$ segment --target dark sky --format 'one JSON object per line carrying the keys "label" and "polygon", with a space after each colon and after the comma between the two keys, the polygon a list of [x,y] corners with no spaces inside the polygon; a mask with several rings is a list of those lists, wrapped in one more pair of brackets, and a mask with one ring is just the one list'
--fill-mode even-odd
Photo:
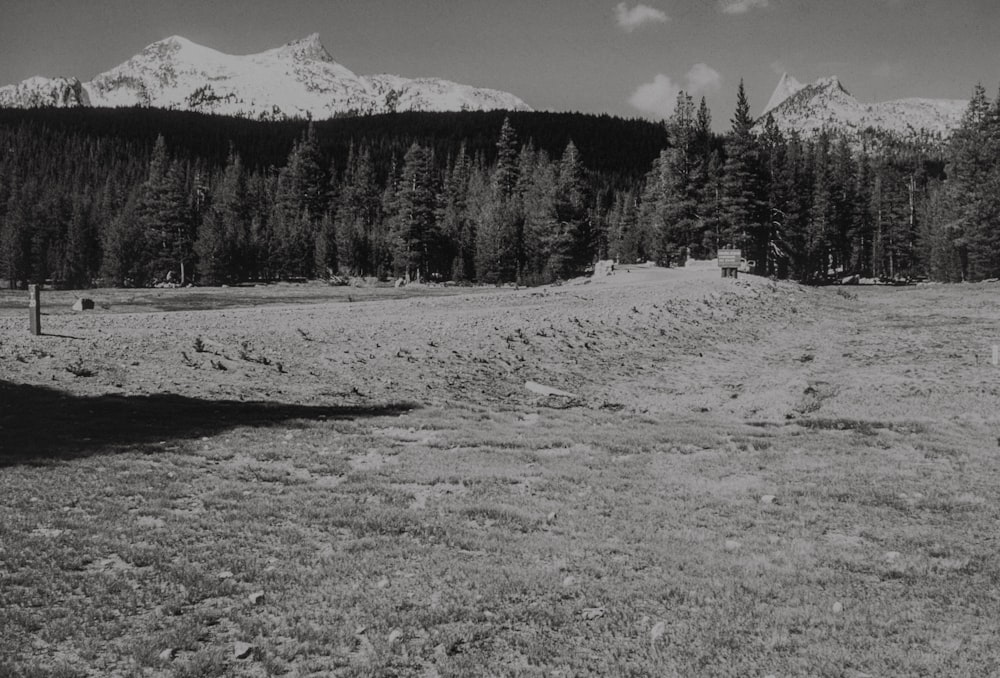
{"label": "dark sky", "polygon": [[362,3],[333,0],[0,0],[0,84],[9,84],[34,75],[75,76],[84,81],[126,60],[149,43],[176,34],[229,54],[256,53],[317,31],[333,57],[359,74],[392,72],[406,76],[434,76],[513,92],[536,108],[654,117],[668,113],[678,87],[706,95],[719,128],[731,117],[738,80],[744,77],[755,113],[761,111],[784,70],[804,83],[834,73],[862,102],[908,97],[967,98],[978,81],[994,96],[1000,77],[1000,2],[981,0],[649,0],[618,5],[614,0],[448,0],[371,0]]}

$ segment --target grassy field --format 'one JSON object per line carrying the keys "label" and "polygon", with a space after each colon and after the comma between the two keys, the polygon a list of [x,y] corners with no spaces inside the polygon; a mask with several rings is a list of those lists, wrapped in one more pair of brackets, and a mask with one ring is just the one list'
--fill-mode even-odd
{"label": "grassy field", "polygon": [[[758,279],[720,280],[717,272],[634,269],[602,281],[529,290],[477,291],[344,303],[340,291],[258,288],[141,294],[106,292],[110,308],[44,317],[47,337],[30,337],[24,308],[0,299],[0,677],[169,676],[1000,676],[1000,425],[1000,372],[989,360],[998,335],[997,285],[812,290]],[[524,387],[530,380],[571,394],[545,397]]]}

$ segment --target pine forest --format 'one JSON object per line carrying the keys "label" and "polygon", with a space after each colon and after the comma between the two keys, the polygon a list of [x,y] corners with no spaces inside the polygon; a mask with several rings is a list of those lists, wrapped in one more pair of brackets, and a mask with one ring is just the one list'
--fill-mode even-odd
{"label": "pine forest", "polygon": [[770,120],[754,121],[743,85],[727,133],[714,133],[709,108],[681,92],[674,115],[662,124],[582,114],[530,113],[401,114],[320,121],[261,122],[146,109],[106,110],[0,110],[0,280],[13,289],[36,282],[61,287],[181,285],[360,277],[432,282],[538,285],[579,275],[600,259],[679,266],[689,258],[710,259],[720,247],[741,247],[753,273],[820,285],[854,275],[896,283],[922,279],[950,282],[1000,278],[1000,105],[977,86],[960,128],[945,143],[910,143],[873,135],[853,140],[825,133],[810,139],[782,134]]}

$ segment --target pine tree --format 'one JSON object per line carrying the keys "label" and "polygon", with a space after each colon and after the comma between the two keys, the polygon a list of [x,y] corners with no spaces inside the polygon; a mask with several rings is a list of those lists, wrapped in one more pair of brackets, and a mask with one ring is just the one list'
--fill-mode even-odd
{"label": "pine tree", "polygon": [[142,272],[137,275],[136,285],[142,285],[152,281],[172,280],[180,282],[184,272],[193,260],[193,226],[188,205],[187,183],[185,169],[182,163],[169,157],[164,139],[161,134],[156,141],[150,162],[148,176],[141,188],[136,215],[143,233],[142,243],[147,250],[140,256],[145,260]]}
{"label": "pine tree", "polygon": [[568,277],[582,270],[587,263],[590,240],[590,225],[587,219],[587,198],[583,164],[576,146],[571,139],[564,151],[558,165],[555,200],[556,229],[548,235],[546,246],[548,253],[547,269],[556,278]]}
{"label": "pine tree", "polygon": [[814,191],[815,175],[813,163],[814,153],[811,144],[803,142],[796,132],[792,132],[788,138],[783,167],[779,178],[780,186],[778,190],[781,213],[775,213],[777,223],[774,230],[776,253],[776,272],[779,277],[791,277],[798,280],[809,280],[813,271],[810,258],[808,238],[812,209],[812,198]]}
{"label": "pine tree", "polygon": [[836,227],[835,220],[835,192],[830,149],[830,137],[824,130],[814,146],[813,166],[815,173],[815,180],[812,196],[812,206],[806,238],[805,254],[807,262],[804,280],[809,283],[825,280],[831,265],[831,254]]}
{"label": "pine tree", "polygon": [[315,273],[315,246],[320,224],[328,206],[328,184],[314,126],[310,123],[305,133],[293,147],[285,167],[279,172],[273,217],[274,231],[278,248],[275,264],[283,276],[310,277]]}
{"label": "pine tree", "polygon": [[75,288],[89,287],[97,272],[97,240],[96,229],[91,218],[91,199],[83,188],[79,186],[73,188],[71,214],[67,228],[65,253],[60,277],[67,284]]}
{"label": "pine tree", "polygon": [[335,219],[339,271],[352,275],[375,275],[376,267],[373,255],[374,247],[373,241],[375,228],[381,217],[381,192],[377,184],[370,150],[365,144],[359,150],[352,145],[349,154]]}
{"label": "pine tree", "polygon": [[742,79],[738,89],[737,105],[731,124],[731,130],[726,139],[726,158],[724,172],[722,240],[744,250],[744,256],[757,262],[757,272],[761,272],[770,245],[767,241],[767,218],[761,179],[760,152],[756,136],[753,132],[754,123]]}
{"label": "pine tree", "polygon": [[695,150],[700,158],[707,158],[711,155],[713,135],[711,127],[712,117],[705,97],[701,96],[700,102],[695,124],[694,137],[694,142]]}
{"label": "pine tree", "polygon": [[321,217],[317,225],[314,253],[314,266],[315,274],[327,278],[331,277],[338,271],[338,260],[336,228],[333,215],[328,212]]}
{"label": "pine tree", "polygon": [[30,181],[12,188],[6,206],[4,219],[0,226],[0,265],[11,289],[19,287],[24,288],[31,277],[30,257],[31,245],[31,225],[33,220],[31,206],[34,200],[34,187]]}
{"label": "pine tree", "polygon": [[638,201],[633,191],[617,192],[610,218],[611,241],[610,246],[610,256],[621,264],[637,264],[643,256],[638,226]]}
{"label": "pine tree", "polygon": [[406,154],[396,196],[397,208],[397,218],[392,235],[393,243],[393,260],[396,273],[417,281],[429,279],[432,273],[438,273],[435,264],[435,250],[439,239],[435,219],[436,196],[433,171],[433,157],[430,150],[414,142]]}
{"label": "pine tree", "polygon": [[725,192],[724,161],[719,151],[712,151],[708,158],[702,160],[703,179],[698,187],[697,202],[697,215],[701,240],[691,244],[692,250],[699,256],[706,258],[714,255],[726,242],[723,232],[725,220],[724,198]]}
{"label": "pine tree", "polygon": [[[763,180],[766,188],[767,210],[767,218],[764,224],[766,248],[763,254],[765,258],[759,270],[764,274],[770,276],[779,274],[779,262],[783,256],[780,245],[785,219],[788,197],[782,178],[787,162],[788,143],[770,114],[765,120],[764,131],[760,140],[762,157],[761,167]],[[781,272],[787,275],[787,269]]]}
{"label": "pine tree", "polygon": [[968,252],[969,278],[975,280],[1000,276],[1000,233],[996,227],[1000,220],[1000,197],[996,194],[1000,185],[1000,170],[995,162],[1000,149],[1000,98],[991,106],[981,85],[975,91],[960,128],[953,137],[951,175],[953,179],[951,183],[953,205],[958,205],[963,228],[963,239]]}
{"label": "pine tree", "polygon": [[[699,129],[692,98],[683,91],[678,96],[675,112],[667,122],[667,126],[671,147],[662,154],[657,178],[660,183],[657,190],[660,203],[655,221],[653,246],[656,259],[662,264],[682,263],[688,252],[693,249],[697,250],[702,238],[701,227],[702,223],[697,214],[697,201],[700,190],[706,179],[705,168],[698,142]],[[707,116],[707,107],[701,111],[701,116]],[[703,117],[702,124],[706,124],[708,119]]]}
{"label": "pine tree", "polygon": [[148,259],[149,249],[146,244],[146,234],[139,223],[138,188],[104,230],[102,246],[103,253],[102,268],[102,275],[108,278],[113,285],[119,287],[130,287],[143,286],[147,283]]}
{"label": "pine tree", "polygon": [[247,181],[248,201],[251,215],[249,240],[250,250],[249,255],[250,259],[246,262],[249,280],[273,281],[278,274],[275,263],[276,243],[277,238],[274,218],[277,213],[275,201],[277,178],[273,170],[262,173],[250,173]]}
{"label": "pine tree", "polygon": [[522,170],[531,170],[521,176],[525,180],[523,190],[523,210],[524,216],[523,239],[523,255],[524,259],[522,281],[526,284],[538,284],[552,281],[554,274],[549,267],[550,243],[551,234],[559,232],[559,222],[556,204],[558,187],[557,167],[552,163],[547,153],[541,151],[533,153],[532,165],[522,164]]}
{"label": "pine tree", "polygon": [[959,225],[954,219],[959,210],[951,202],[952,195],[943,185],[932,191],[925,209],[922,233],[922,259],[925,273],[934,280],[946,282],[960,282],[965,279],[967,267],[966,249]]}
{"label": "pine tree", "polygon": [[491,176],[491,197],[488,204],[483,205],[476,220],[476,269],[481,280],[492,283],[516,281],[520,278],[524,247],[523,242],[524,220],[521,200],[517,193],[519,182],[520,159],[515,131],[508,118],[504,119],[497,144],[497,160]]}
{"label": "pine tree", "polygon": [[382,192],[380,208],[383,218],[373,235],[372,243],[376,274],[380,279],[394,274],[396,245],[394,236],[400,228],[396,223],[402,218],[398,196],[401,182],[398,173],[396,159],[393,158],[385,186]]}
{"label": "pine tree", "polygon": [[832,203],[831,258],[833,269],[847,272],[850,261],[850,235],[857,218],[855,211],[857,175],[857,170],[851,149],[845,137],[840,137],[831,157]]}
{"label": "pine tree", "polygon": [[848,265],[850,269],[863,277],[869,278],[873,276],[872,265],[872,245],[874,238],[874,219],[872,213],[872,172],[870,155],[866,152],[862,152],[858,158],[856,188],[853,208],[854,220],[851,228],[848,233],[848,239],[851,249]]}
{"label": "pine tree", "polygon": [[451,258],[451,278],[456,281],[465,282],[473,280],[475,276],[475,231],[469,204],[469,190],[472,177],[472,168],[463,143],[452,165],[447,171],[439,201],[437,219],[446,250],[443,256]]}
{"label": "pine tree", "polygon": [[501,128],[496,146],[497,150],[497,157],[496,168],[493,175],[493,186],[499,200],[509,199],[513,194],[518,182],[518,172],[519,162],[516,133],[510,122],[509,117],[505,117]]}
{"label": "pine tree", "polygon": [[945,222],[941,229],[951,231],[966,263],[963,278],[978,279],[984,275],[981,264],[982,224],[987,212],[984,208],[987,198],[984,189],[989,180],[990,166],[995,160],[988,155],[987,130],[990,105],[985,90],[981,85],[977,85],[959,127],[952,136],[949,149],[950,161],[948,168],[948,198],[940,206],[951,206],[955,212],[941,216]]}
{"label": "pine tree", "polygon": [[212,284],[235,283],[250,276],[248,262],[251,258],[250,215],[245,172],[240,157],[232,150],[226,167],[213,192],[211,204],[200,225],[195,247],[199,260],[199,269],[203,281]]}

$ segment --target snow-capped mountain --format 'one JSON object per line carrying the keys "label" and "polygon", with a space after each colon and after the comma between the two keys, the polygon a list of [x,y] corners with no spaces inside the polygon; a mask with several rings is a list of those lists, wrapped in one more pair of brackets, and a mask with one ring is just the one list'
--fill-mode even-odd
{"label": "snow-capped mountain", "polygon": [[806,137],[817,135],[824,130],[844,134],[855,139],[869,129],[889,133],[904,138],[947,138],[959,125],[968,103],[964,100],[944,100],[915,98],[871,104],[861,103],[844,88],[837,77],[823,78],[810,85],[802,85],[786,74],[782,78],[757,127],[762,127],[767,115],[772,116],[779,129],[784,132],[795,131]]}
{"label": "snow-capped mountain", "polygon": [[0,107],[77,106],[112,107],[142,106],[261,118],[309,117],[319,119],[345,113],[362,114],[398,111],[531,110],[526,103],[514,95],[497,90],[476,88],[434,78],[410,79],[392,75],[360,76],[335,61],[315,35],[257,54],[242,56],[228,55],[177,36],[153,43],[124,63],[84,83],[74,78],[31,78],[16,85],[0,87]]}
{"label": "snow-capped mountain", "polygon": [[88,94],[79,80],[75,78],[57,78],[51,79],[40,77],[32,77],[16,85],[0,87],[0,107],[41,107],[45,106],[62,107],[90,106]]}

